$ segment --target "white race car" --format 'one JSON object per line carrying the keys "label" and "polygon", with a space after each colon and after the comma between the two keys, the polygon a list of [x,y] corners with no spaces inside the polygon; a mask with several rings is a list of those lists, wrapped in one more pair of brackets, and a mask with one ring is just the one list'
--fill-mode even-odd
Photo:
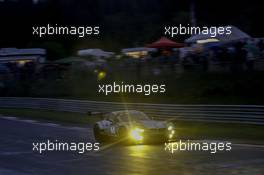
{"label": "white race car", "polygon": [[94,126],[94,133],[95,139],[99,142],[107,142],[121,139],[134,143],[146,143],[149,141],[169,141],[173,139],[175,135],[175,128],[173,124],[169,122],[163,121],[154,120],[150,119],[147,115],[142,112],[133,110],[126,110],[122,111],[117,111],[106,114],[101,121],[96,122]]}

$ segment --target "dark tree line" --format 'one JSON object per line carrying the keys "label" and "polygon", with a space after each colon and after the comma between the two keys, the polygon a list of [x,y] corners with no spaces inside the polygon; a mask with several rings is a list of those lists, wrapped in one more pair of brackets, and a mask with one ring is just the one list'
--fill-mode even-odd
{"label": "dark tree line", "polygon": [[[190,23],[189,14],[190,2],[181,0],[42,0],[37,4],[33,4],[31,0],[25,0],[9,1],[0,2],[0,14],[1,18],[0,37],[0,47],[21,47],[40,46],[44,42],[55,42],[62,43],[66,50],[70,52],[80,47],[89,46],[100,47],[112,50],[117,50],[121,47],[129,47],[138,46],[157,39],[163,32],[162,27],[166,24]],[[230,24],[235,25],[255,37],[262,37],[261,20],[262,15],[261,2],[257,1],[253,2],[248,0],[231,3],[232,2],[226,0],[214,1],[193,0],[195,3],[196,14],[198,25],[225,25]],[[53,37],[41,39],[32,36],[32,26],[46,24],[48,23],[56,23],[64,25],[98,25],[102,26],[102,34],[100,40],[94,41],[97,38],[76,40],[76,38],[58,37]],[[181,41],[183,38],[176,38]]]}

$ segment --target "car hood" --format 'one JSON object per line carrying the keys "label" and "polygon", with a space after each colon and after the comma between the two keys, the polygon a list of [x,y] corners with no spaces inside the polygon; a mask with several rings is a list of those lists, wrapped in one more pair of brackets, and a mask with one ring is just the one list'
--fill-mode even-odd
{"label": "car hood", "polygon": [[139,120],[141,121],[137,121],[137,125],[138,124],[145,128],[150,129],[157,129],[166,128],[166,123],[162,121],[148,120]]}

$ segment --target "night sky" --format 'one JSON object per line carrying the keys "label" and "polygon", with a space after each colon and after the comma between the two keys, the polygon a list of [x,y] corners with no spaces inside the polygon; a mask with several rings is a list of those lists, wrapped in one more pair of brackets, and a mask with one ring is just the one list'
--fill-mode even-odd
{"label": "night sky", "polygon": [[[41,43],[46,42],[56,42],[63,43],[64,46],[71,49],[79,45],[85,44],[92,40],[99,39],[98,48],[101,44],[104,48],[114,49],[131,46],[137,46],[156,39],[162,35],[162,30],[163,26],[169,24],[174,25],[190,23],[190,1],[164,0],[78,0],[41,0],[37,1],[25,0],[5,0],[0,2],[1,29],[0,30],[0,47],[24,47],[37,46]],[[261,2],[257,1],[237,1],[233,3],[227,0],[215,1],[192,0],[195,4],[195,12],[198,25],[218,26],[229,25],[235,25],[253,37],[263,37],[263,32],[261,27],[262,7]],[[32,26],[37,25],[46,25],[47,23],[65,25],[97,25],[101,26],[102,30],[100,38],[88,38],[77,40],[71,37],[52,37],[41,39],[32,36]],[[176,40],[183,41],[187,36],[176,38]],[[113,42],[117,45],[116,48],[112,45],[107,43]]]}

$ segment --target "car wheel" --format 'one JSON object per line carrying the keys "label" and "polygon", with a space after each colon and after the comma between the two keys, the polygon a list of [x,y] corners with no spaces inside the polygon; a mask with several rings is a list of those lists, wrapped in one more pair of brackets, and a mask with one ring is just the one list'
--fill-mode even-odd
{"label": "car wheel", "polygon": [[101,143],[106,142],[110,141],[109,140],[109,139],[106,135],[102,134],[98,124],[96,124],[93,129],[94,133],[95,140]]}

